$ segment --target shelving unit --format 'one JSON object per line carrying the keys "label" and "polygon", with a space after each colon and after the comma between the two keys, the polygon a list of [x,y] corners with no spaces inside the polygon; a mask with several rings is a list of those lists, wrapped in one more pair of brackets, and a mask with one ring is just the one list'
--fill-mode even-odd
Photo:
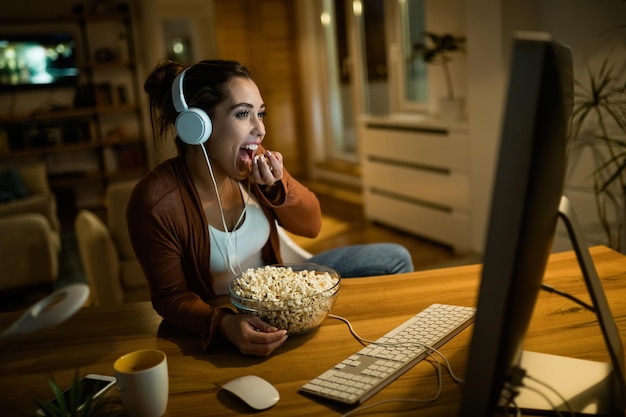
{"label": "shelving unit", "polygon": [[[146,172],[148,164],[145,128],[139,98],[141,94],[135,52],[132,13],[128,5],[120,4],[115,9],[96,13],[79,6],[65,16],[49,18],[0,19],[0,25],[5,33],[15,29],[19,34],[28,28],[38,32],[63,28],[75,35],[80,80],[76,87],[54,87],[68,90],[69,102],[50,106],[16,111],[12,108],[0,115],[0,141],[0,166],[23,164],[31,160],[45,161],[48,167],[50,185],[58,196],[60,216],[72,216],[79,208],[106,209],[105,191],[110,182],[137,179]],[[0,92],[0,99],[10,103],[31,92]]]}

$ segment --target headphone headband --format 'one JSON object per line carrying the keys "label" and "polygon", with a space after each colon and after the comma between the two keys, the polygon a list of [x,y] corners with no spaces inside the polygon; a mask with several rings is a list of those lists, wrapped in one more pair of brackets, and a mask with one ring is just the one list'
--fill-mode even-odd
{"label": "headphone headband", "polygon": [[177,75],[172,84],[172,98],[174,106],[177,112],[180,113],[188,109],[186,101],[184,97],[183,88],[183,82],[184,76],[188,68],[187,68]]}

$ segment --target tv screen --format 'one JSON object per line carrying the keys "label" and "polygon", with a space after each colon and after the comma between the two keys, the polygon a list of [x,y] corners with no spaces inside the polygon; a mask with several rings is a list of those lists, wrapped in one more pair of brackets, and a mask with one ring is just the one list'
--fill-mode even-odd
{"label": "tv screen", "polygon": [[32,88],[72,86],[77,84],[78,72],[76,53],[76,44],[72,35],[64,33],[49,33],[47,34],[32,34],[6,35],[0,36],[0,91],[9,91]]}

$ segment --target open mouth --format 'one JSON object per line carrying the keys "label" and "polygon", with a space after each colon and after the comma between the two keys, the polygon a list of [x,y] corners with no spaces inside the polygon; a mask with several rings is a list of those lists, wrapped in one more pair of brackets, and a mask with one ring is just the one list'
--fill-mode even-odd
{"label": "open mouth", "polygon": [[243,146],[242,147],[241,149],[245,151],[247,154],[250,160],[253,160],[255,153],[257,150],[259,146],[258,144],[247,144]]}

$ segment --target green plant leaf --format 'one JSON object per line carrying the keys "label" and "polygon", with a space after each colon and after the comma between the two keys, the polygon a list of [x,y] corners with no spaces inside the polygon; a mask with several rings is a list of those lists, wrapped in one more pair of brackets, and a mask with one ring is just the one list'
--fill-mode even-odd
{"label": "green plant leaf", "polygon": [[451,59],[448,53],[462,51],[461,47],[465,42],[465,37],[458,37],[448,33],[440,34],[426,31],[424,34],[424,42],[415,43],[412,47],[412,51],[409,58],[411,61],[420,55],[425,63],[441,63],[444,73],[449,99],[454,99],[454,91],[448,63]]}
{"label": "green plant leaf", "polygon": [[[605,151],[597,155],[607,155],[591,173],[594,183],[596,206],[600,222],[607,237],[609,246],[620,251],[620,233],[624,226],[621,222],[617,224],[617,231],[608,220],[608,206],[621,207],[626,181],[626,78],[622,72],[615,70],[611,59],[620,58],[620,69],[623,65],[623,54],[612,54],[605,57],[594,70],[587,63],[586,84],[575,80],[574,104],[571,127],[572,137],[584,146],[595,147]],[[594,140],[580,140],[583,131],[585,136]],[[619,198],[614,194],[619,190]]]}
{"label": "green plant leaf", "polygon": [[45,417],[87,417],[100,415],[104,408],[104,403],[101,398],[93,399],[95,391],[88,393],[86,401],[82,405],[80,400],[82,396],[83,386],[80,382],[80,377],[77,369],[75,373],[73,382],[69,390],[69,399],[66,401],[62,390],[52,376],[48,377],[48,383],[52,391],[56,402],[44,402],[37,399],[34,400],[37,406],[43,413]]}
{"label": "green plant leaf", "polygon": [[458,37],[448,33],[440,34],[426,31],[424,33],[425,41],[414,44],[412,48],[412,60],[418,55],[421,55],[423,60],[428,63],[436,62],[437,58],[442,61],[448,62],[450,58],[445,52],[454,52],[462,50],[462,46],[465,42],[465,37]]}
{"label": "green plant leaf", "polygon": [[56,400],[56,405],[51,403],[51,407],[53,414],[57,409],[57,415],[62,416],[66,416],[68,413],[68,411],[62,390],[53,378],[49,378],[49,384]]}

